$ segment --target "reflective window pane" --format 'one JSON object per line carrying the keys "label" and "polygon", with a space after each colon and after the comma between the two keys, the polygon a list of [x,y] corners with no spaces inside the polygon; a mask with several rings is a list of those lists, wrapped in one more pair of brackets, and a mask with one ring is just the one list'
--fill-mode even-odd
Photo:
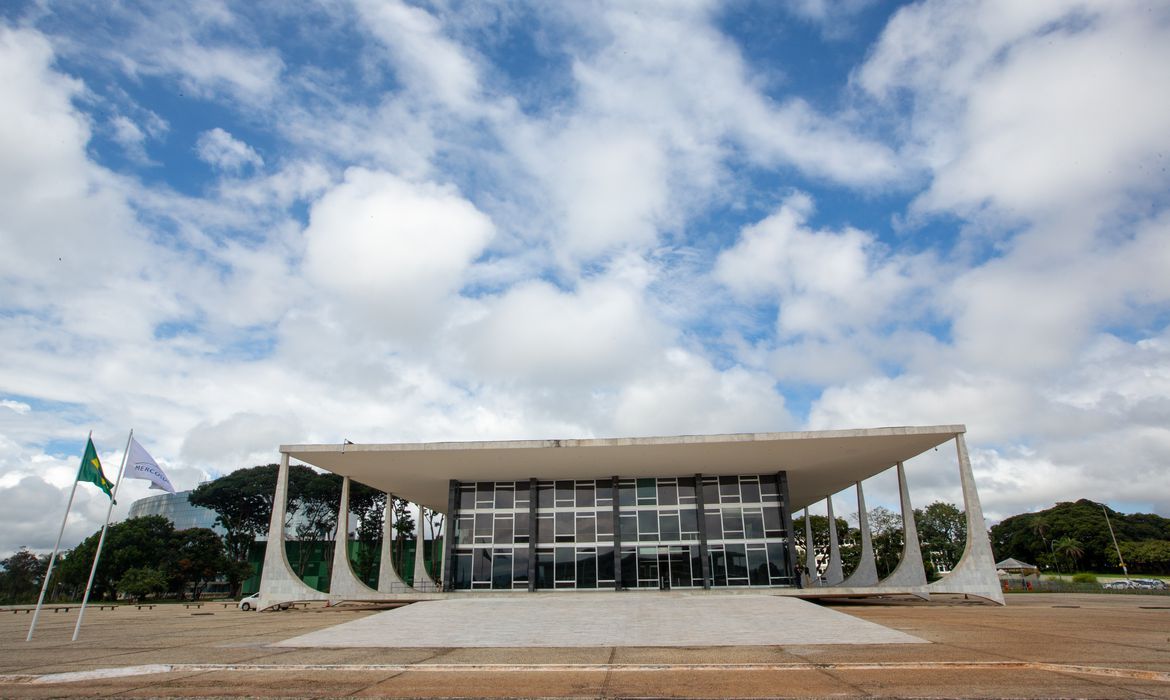
{"label": "reflective window pane", "polygon": [[622,542],[633,542],[637,540],[638,534],[638,522],[637,515],[633,513],[622,513],[620,517],[620,533]]}
{"label": "reflective window pane", "polygon": [[591,543],[596,541],[596,519],[592,512],[587,514],[577,514],[576,521],[576,543]]}
{"label": "reflective window pane", "polygon": [[515,503],[516,507],[529,506],[531,496],[530,487],[531,486],[530,481],[525,480],[523,481],[516,482],[515,495]]}
{"label": "reflective window pane", "polygon": [[659,539],[664,542],[676,541],[681,539],[679,528],[679,517],[677,512],[660,514],[659,523]]}
{"label": "reflective window pane", "polygon": [[708,540],[718,540],[723,539],[722,522],[720,510],[716,509],[709,509],[705,511],[705,522]]}
{"label": "reflective window pane", "polygon": [[550,589],[554,588],[554,578],[555,566],[554,551],[551,549],[542,549],[537,551],[537,589]]}
{"label": "reflective window pane", "polygon": [[571,512],[557,512],[555,515],[555,533],[557,542],[571,542],[575,533],[575,515]]}
{"label": "reflective window pane", "polygon": [[778,480],[776,475],[761,475],[760,480],[761,500],[766,503],[771,502],[777,502],[779,498]]}
{"label": "reflective window pane", "polygon": [[612,479],[603,479],[597,481],[596,496],[596,503],[598,506],[611,505],[613,500],[613,494],[614,492]]}
{"label": "reflective window pane", "polygon": [[769,537],[781,536],[781,532],[783,528],[780,509],[775,506],[765,506],[763,509],[764,528]]}
{"label": "reflective window pane", "polygon": [[513,562],[513,572],[512,574],[513,582],[522,582],[526,583],[528,580],[528,565],[529,559],[527,547],[518,547],[514,549]]}
{"label": "reflective window pane", "polygon": [[552,482],[540,482],[538,485],[538,508],[543,509],[550,509],[554,507],[554,487]]}
{"label": "reflective window pane", "polygon": [[591,589],[597,587],[597,555],[595,550],[578,551],[576,565],[576,584],[578,589]]}
{"label": "reflective window pane", "polygon": [[740,501],[740,493],[738,477],[734,476],[721,476],[719,479],[719,489],[721,502],[726,503],[735,503]]}
{"label": "reflective window pane", "polygon": [[730,585],[747,584],[748,568],[746,552],[746,547],[742,544],[727,544],[725,547],[728,581]]}
{"label": "reflective window pane", "polygon": [[494,502],[494,482],[476,482],[476,503],[477,507],[491,507]]}
{"label": "reflective window pane", "polygon": [[497,515],[495,518],[494,537],[493,539],[494,543],[511,543],[513,538],[513,519],[511,515]]}
{"label": "reflective window pane", "polygon": [[658,539],[658,533],[657,512],[653,510],[638,511],[638,519],[639,541],[653,541]]}
{"label": "reflective window pane", "polygon": [[749,549],[747,553],[748,558],[747,562],[749,571],[749,579],[751,585],[769,585],[770,579],[768,569],[767,552],[762,548],[760,549]]}
{"label": "reflective window pane", "polygon": [[743,515],[745,532],[745,538],[752,539],[763,538],[765,535],[764,531],[763,516],[759,511],[755,512],[745,511]]}
{"label": "reflective window pane", "polygon": [[694,477],[680,477],[678,480],[678,502],[681,504],[693,504],[696,502],[695,481]]}
{"label": "reflective window pane", "polygon": [[760,503],[760,486],[758,482],[750,481],[743,481],[740,486],[742,503]]}
{"label": "reflective window pane", "polygon": [[538,516],[537,521],[537,542],[540,544],[550,544],[554,542],[554,524],[552,514],[546,515]]}
{"label": "reflective window pane", "polygon": [[637,501],[638,505],[656,505],[656,480],[651,478],[637,479]]}
{"label": "reflective window pane", "polygon": [[577,482],[575,488],[576,493],[575,500],[576,507],[593,507],[595,500],[595,489],[594,482]]}
{"label": "reflective window pane", "polygon": [[572,506],[575,501],[575,490],[573,481],[563,481],[555,481],[555,497],[557,506]]}
{"label": "reflective window pane", "polygon": [[530,521],[529,514],[525,512],[515,513],[514,526],[514,541],[517,543],[524,543],[528,542],[530,531]]}
{"label": "reflective window pane", "polygon": [[614,547],[598,547],[597,552],[598,583],[613,583],[615,575]]}
{"label": "reflective window pane", "polygon": [[511,589],[512,563],[512,556],[507,555],[495,554],[493,560],[492,589]]}
{"label": "reflective window pane", "polygon": [[571,547],[558,547],[555,551],[555,573],[557,582],[575,582],[576,577],[575,572],[575,550]]}
{"label": "reflective window pane", "polygon": [[631,507],[637,505],[637,496],[635,484],[634,480],[624,480],[619,483],[619,503],[622,508]]}
{"label": "reflective window pane", "polygon": [[491,557],[491,548],[475,548],[473,551],[473,582],[490,582],[492,574]]}
{"label": "reflective window pane", "polygon": [[663,506],[673,506],[678,504],[678,488],[674,480],[659,480],[657,491],[658,505]]}

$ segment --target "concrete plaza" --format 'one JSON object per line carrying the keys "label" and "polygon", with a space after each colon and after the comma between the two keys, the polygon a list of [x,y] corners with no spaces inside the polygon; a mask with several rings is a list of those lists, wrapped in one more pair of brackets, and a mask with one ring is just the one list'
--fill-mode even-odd
{"label": "concrete plaza", "polygon": [[[686,647],[644,646],[548,647],[378,647],[310,648],[276,645],[296,637],[371,617],[381,611],[321,607],[274,613],[250,613],[209,605],[197,610],[169,605],[141,611],[131,608],[87,612],[81,642],[68,642],[76,612],[44,614],[34,642],[24,642],[29,615],[0,611],[0,697],[127,696],[178,697],[268,696],[273,697],[633,697],[1077,697],[1132,698],[1170,697],[1170,598],[1155,595],[1009,595],[1007,607],[975,605],[960,600],[927,604],[912,602],[835,603],[829,610],[922,639],[929,643],[811,644]],[[395,631],[404,636],[422,632],[405,627]]]}

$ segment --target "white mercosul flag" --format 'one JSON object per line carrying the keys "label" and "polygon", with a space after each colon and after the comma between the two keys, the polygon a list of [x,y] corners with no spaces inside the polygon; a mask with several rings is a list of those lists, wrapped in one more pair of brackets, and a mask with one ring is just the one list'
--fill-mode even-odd
{"label": "white mercosul flag", "polygon": [[151,489],[157,489],[175,493],[175,489],[167,476],[157,463],[133,437],[130,441],[129,452],[125,472],[127,478],[145,479],[152,482]]}

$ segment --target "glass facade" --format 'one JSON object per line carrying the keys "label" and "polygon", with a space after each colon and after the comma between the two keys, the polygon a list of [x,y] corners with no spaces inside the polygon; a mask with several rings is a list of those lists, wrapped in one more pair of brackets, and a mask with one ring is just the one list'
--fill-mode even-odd
{"label": "glass facade", "polygon": [[536,590],[618,588],[686,588],[793,585],[784,476],[780,474],[550,481],[451,483],[454,532],[448,563],[449,586],[455,589]]}

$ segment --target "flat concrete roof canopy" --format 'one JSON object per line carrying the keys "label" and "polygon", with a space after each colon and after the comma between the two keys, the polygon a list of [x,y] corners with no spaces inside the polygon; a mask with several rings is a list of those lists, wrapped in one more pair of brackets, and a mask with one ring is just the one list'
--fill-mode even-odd
{"label": "flat concrete roof canopy", "polygon": [[601,439],[379,444],[348,444],[284,445],[279,449],[289,457],[440,511],[446,511],[449,479],[463,482],[538,479],[595,479],[615,476],[628,477],[676,476],[693,474],[724,475],[788,472],[792,512],[938,446],[966,430],[961,425],[822,431]]}

